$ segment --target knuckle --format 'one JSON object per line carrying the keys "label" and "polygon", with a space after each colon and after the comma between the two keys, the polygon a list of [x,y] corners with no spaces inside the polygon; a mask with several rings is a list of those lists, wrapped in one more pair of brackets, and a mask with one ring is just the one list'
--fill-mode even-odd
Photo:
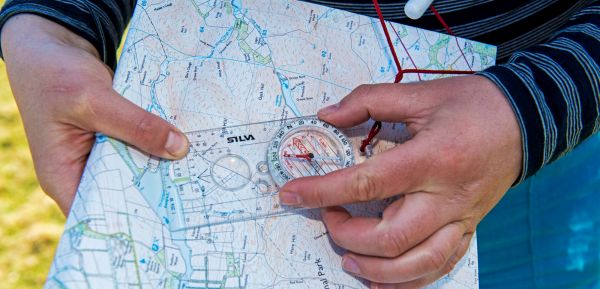
{"label": "knuckle", "polygon": [[[301,193],[302,204],[303,203],[308,206],[316,208],[324,208],[333,205],[329,203],[328,196],[326,189],[321,185],[313,185],[305,194]],[[325,176],[320,176],[314,178],[320,180],[318,181],[324,180]]]}
{"label": "knuckle", "polygon": [[463,240],[461,242],[458,247],[458,251],[451,255],[448,259],[442,270],[441,270],[444,275],[447,274],[453,270],[458,264],[466,253],[470,244],[471,239],[470,239],[472,235],[471,234],[473,233],[467,233],[467,234],[463,236]]}
{"label": "knuckle", "polygon": [[442,152],[439,156],[438,160],[441,167],[446,168],[459,168],[464,162],[464,157],[457,145],[452,144],[442,148]]}
{"label": "knuckle", "polygon": [[452,265],[452,267],[450,266],[445,266],[445,268],[441,271],[441,275],[440,278],[451,273],[454,268]]}
{"label": "knuckle", "polygon": [[98,111],[102,106],[101,101],[108,101],[102,97],[98,97],[98,93],[88,92],[83,92],[79,98],[80,104],[79,102],[80,107],[78,112],[80,117],[84,117],[84,118],[92,120],[96,120],[99,115]]}
{"label": "knuckle", "polygon": [[368,95],[372,87],[372,85],[368,84],[362,84],[358,86],[357,86],[354,91],[356,95],[360,96],[364,96]]}
{"label": "knuckle", "polygon": [[453,167],[455,168],[462,165],[466,164],[466,160],[470,153],[471,146],[472,145],[460,137],[465,137],[458,131],[457,135],[448,135],[446,141],[440,143],[439,148],[439,152],[436,157],[441,165]]}
{"label": "knuckle", "polygon": [[442,272],[444,275],[450,273],[458,263],[460,261],[461,257],[456,255],[453,255],[444,267],[442,271]]}
{"label": "knuckle", "polygon": [[153,128],[154,120],[153,115],[145,113],[140,116],[136,121],[134,135],[135,139],[145,145],[150,149],[158,149],[159,145],[158,145],[151,141],[153,137],[154,132]]}
{"label": "knuckle", "polygon": [[348,101],[357,101],[363,103],[367,103],[362,100],[365,100],[370,99],[371,91],[373,86],[369,84],[362,84],[357,87],[354,90],[351,94],[350,97],[343,99],[342,103],[343,102]]}
{"label": "knuckle", "polygon": [[[468,184],[461,183],[457,185],[457,188],[451,191],[447,194],[446,199],[447,203],[459,208],[470,208],[476,200],[473,200],[473,197],[476,192],[480,192],[482,190],[475,190]],[[466,212],[465,213],[464,217],[471,217],[476,215],[478,208],[476,208]],[[470,224],[465,224],[465,227],[470,227]]]}
{"label": "knuckle", "polygon": [[444,265],[442,269],[440,269],[438,273],[435,275],[440,275],[440,279],[443,275],[444,276],[451,273],[454,269],[460,259],[455,256],[451,259],[457,259],[454,261],[449,261]]}
{"label": "knuckle", "polygon": [[84,94],[73,98],[73,102],[70,108],[72,115],[78,119],[85,120],[92,122],[97,119],[97,117],[93,98],[86,94]]}
{"label": "knuckle", "polygon": [[310,199],[306,200],[306,201],[313,206],[319,208],[327,207],[328,205],[325,200],[324,196],[324,192],[319,188],[317,187],[308,195]]}
{"label": "knuckle", "polygon": [[74,83],[63,81],[58,81],[58,82],[42,89],[42,95],[46,98],[62,99],[65,102],[64,105],[68,105],[70,114],[76,117],[88,116],[92,108],[90,101],[90,96],[84,90],[81,85]]}
{"label": "knuckle", "polygon": [[357,170],[353,177],[351,181],[350,193],[351,193],[354,201],[363,202],[373,200],[377,200],[379,197],[378,189],[379,191],[379,186],[377,182],[377,178],[372,173],[367,170]]}
{"label": "knuckle", "polygon": [[383,256],[389,258],[396,257],[402,254],[407,246],[408,242],[408,238],[406,234],[401,231],[393,231],[389,229],[382,235],[380,239]]}
{"label": "knuckle", "polygon": [[341,237],[338,231],[339,230],[333,229],[335,228],[328,227],[327,230],[329,236],[334,243],[339,246],[343,248],[345,248],[345,242],[342,241],[345,240]]}
{"label": "knuckle", "polygon": [[429,271],[438,271],[442,269],[446,265],[447,261],[444,254],[440,251],[437,249],[433,249],[428,251],[424,258],[424,260],[425,268]]}

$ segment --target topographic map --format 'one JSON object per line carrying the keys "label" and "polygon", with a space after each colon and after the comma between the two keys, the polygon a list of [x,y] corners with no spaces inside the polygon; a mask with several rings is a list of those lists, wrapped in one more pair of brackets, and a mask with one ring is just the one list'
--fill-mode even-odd
{"label": "topographic map", "polygon": [[[183,160],[171,162],[150,157],[118,141],[99,135],[88,162],[52,266],[45,288],[330,288],[368,288],[368,284],[341,271],[341,250],[330,241],[317,211],[286,209],[278,205],[277,190],[265,163],[267,146],[275,131],[290,119],[314,115],[319,108],[337,102],[360,83],[393,82],[396,72],[378,20],[303,2],[283,0],[227,1],[169,0],[139,0],[114,80],[114,88],[126,98],[169,121],[187,133],[191,143],[191,152]],[[437,69],[482,69],[495,63],[495,47],[401,25],[393,24],[398,33],[392,36],[404,67]],[[470,250],[453,272],[429,288],[478,288],[476,244],[473,240]],[[408,138],[401,124],[386,124],[376,151],[384,150]],[[385,203],[354,205],[354,213],[377,216]],[[366,125],[345,132],[354,140],[365,134]],[[405,77],[404,82],[417,81],[419,76],[412,74]],[[423,80],[439,76],[419,75]]]}

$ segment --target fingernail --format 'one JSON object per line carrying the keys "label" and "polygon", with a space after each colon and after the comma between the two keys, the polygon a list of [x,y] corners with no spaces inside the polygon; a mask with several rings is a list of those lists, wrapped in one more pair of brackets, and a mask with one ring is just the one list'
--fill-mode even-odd
{"label": "fingernail", "polygon": [[343,257],[342,264],[343,269],[348,272],[355,274],[360,274],[360,269],[356,261],[350,257]]}
{"label": "fingernail", "polygon": [[338,103],[331,105],[321,109],[318,112],[319,115],[327,115],[336,111],[339,109],[340,105],[341,104]]}
{"label": "fingernail", "polygon": [[174,131],[170,131],[168,135],[166,145],[165,143],[165,148],[168,153],[176,157],[180,157],[184,156],[187,152],[188,149],[187,142],[186,138],[181,133]]}
{"label": "fingernail", "polygon": [[300,206],[302,202],[301,198],[298,194],[290,192],[280,192],[280,201],[283,205],[292,206]]}

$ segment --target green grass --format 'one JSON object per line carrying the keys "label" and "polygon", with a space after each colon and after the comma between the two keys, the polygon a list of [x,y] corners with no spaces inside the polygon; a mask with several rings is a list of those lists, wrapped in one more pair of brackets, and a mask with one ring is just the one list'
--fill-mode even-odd
{"label": "green grass", "polygon": [[[41,288],[45,282],[60,235],[63,230],[64,218],[52,200],[43,193],[37,182],[22,123],[7,80],[4,63],[0,61],[0,281],[0,289],[19,288],[27,289],[32,288]],[[5,1],[0,0],[0,6]]]}

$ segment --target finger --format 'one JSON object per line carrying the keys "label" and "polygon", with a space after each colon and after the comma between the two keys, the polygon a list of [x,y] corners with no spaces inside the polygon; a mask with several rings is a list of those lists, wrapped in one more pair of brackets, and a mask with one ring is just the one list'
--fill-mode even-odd
{"label": "finger", "polygon": [[378,228],[381,219],[377,218],[359,217],[352,217],[348,211],[342,207],[329,207],[321,210],[321,215],[329,236],[335,244],[347,250],[377,256],[380,254],[380,249],[373,246],[378,238],[381,237]]}
{"label": "finger", "polygon": [[443,269],[450,259],[457,251],[466,230],[465,226],[460,223],[452,223],[443,227],[425,241],[404,254],[396,258],[382,258],[352,253],[346,254],[343,258],[342,264],[344,269],[361,277],[375,282],[384,283],[400,283],[407,282],[419,279],[439,271]]}
{"label": "finger", "polygon": [[456,252],[445,265],[442,269],[434,273],[412,281],[401,283],[396,284],[392,284],[372,283],[371,286],[372,289],[415,289],[422,288],[428,285],[433,283],[442,278],[448,274],[453,270],[469,249],[470,242],[473,235],[471,234],[466,234],[462,239],[461,244]]}
{"label": "finger", "polygon": [[419,89],[420,84],[375,84],[373,85],[362,85],[356,88],[339,103],[322,109],[318,113],[318,117],[327,122],[340,127],[349,127],[354,126],[366,121],[371,118],[381,121],[398,122],[405,122],[420,115],[426,104],[425,90]]}
{"label": "finger", "polygon": [[111,89],[105,93],[100,97],[93,98],[90,109],[94,114],[87,119],[93,130],[98,131],[111,137],[122,140],[150,154],[167,159],[177,159],[183,157],[188,152],[189,144],[186,136],[173,126],[161,118],[139,107],[121,96]]}
{"label": "finger", "polygon": [[285,205],[303,207],[327,207],[359,202],[383,199],[403,193],[415,191],[423,189],[428,177],[432,161],[427,138],[424,133],[392,149],[377,155],[365,162],[351,167],[330,173],[324,176],[315,176],[296,179],[289,182],[280,189],[280,202]]}
{"label": "finger", "polygon": [[332,241],[341,247],[358,254],[377,257],[394,258],[399,256],[421,243],[446,225],[448,221],[456,219],[454,210],[445,206],[433,196],[425,193],[417,193],[407,195],[391,204],[384,212],[382,219],[353,217],[341,207],[323,209],[322,217]]}
{"label": "finger", "polygon": [[[382,231],[379,225],[382,221],[380,218],[354,217],[344,208],[339,206],[325,208],[321,210],[321,216],[330,237],[335,244],[347,250],[361,254],[368,255],[385,257],[386,246],[380,246],[384,243],[380,240],[387,238],[383,235],[387,233]],[[399,198],[384,210],[384,217],[389,210],[394,211],[401,207],[404,202],[405,198]]]}

